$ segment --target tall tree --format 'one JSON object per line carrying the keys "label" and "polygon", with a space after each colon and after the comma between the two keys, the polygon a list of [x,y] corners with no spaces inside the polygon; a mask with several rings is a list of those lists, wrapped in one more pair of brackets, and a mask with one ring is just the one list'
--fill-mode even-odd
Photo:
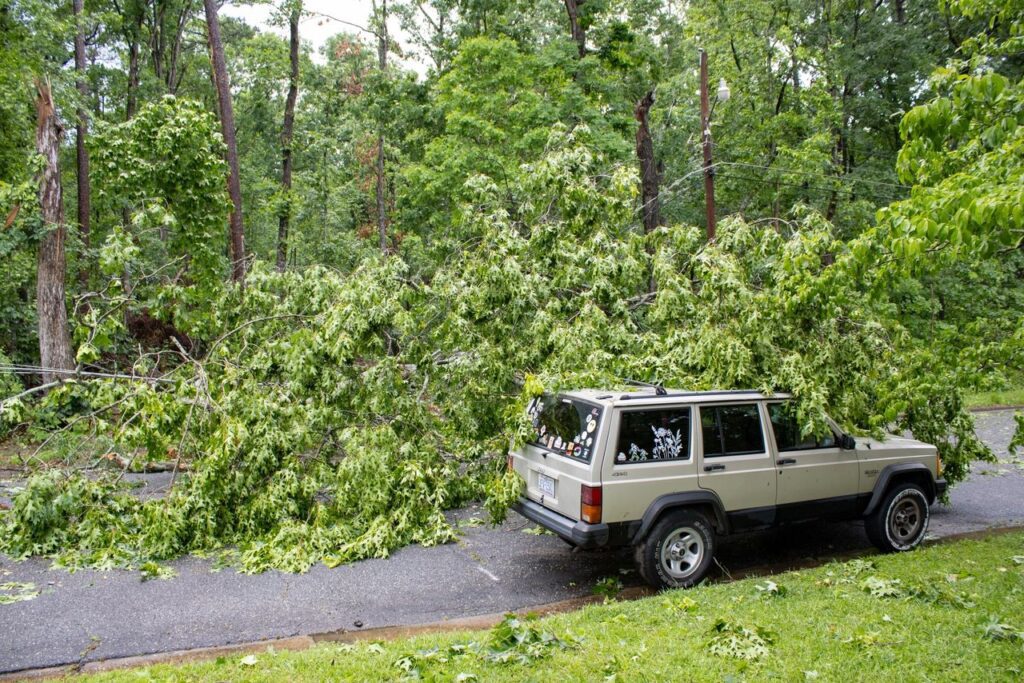
{"label": "tall tree", "polygon": [[586,0],[564,0],[566,10],[570,24],[570,30],[572,38],[576,42],[579,55],[582,59],[586,54],[586,31],[581,21],[580,14],[580,9]]}
{"label": "tall tree", "polygon": [[[89,180],[89,156],[86,144],[88,125],[88,115],[86,107],[86,101],[88,97],[88,86],[86,80],[85,34],[84,19],[84,0],[73,0],[73,11],[76,20],[74,46],[76,77],[76,84],[79,100],[76,116],[76,153],[77,175],[77,216],[83,247],[88,250],[90,235],[91,191]],[[88,278],[88,269],[84,257],[78,275],[80,282],[85,283]]]}
{"label": "tall tree", "polygon": [[227,149],[227,160],[229,169],[228,188],[233,208],[229,220],[229,251],[231,262],[231,278],[233,282],[244,284],[246,270],[243,221],[237,145],[230,87],[219,27],[216,0],[203,0],[207,22],[210,54],[218,101],[222,133]]}
{"label": "tall tree", "polygon": [[290,64],[288,93],[286,98],[282,136],[282,189],[284,199],[279,221],[276,257],[277,270],[282,272],[286,269],[288,254],[287,245],[292,209],[291,191],[292,187],[292,169],[293,159],[292,146],[299,73],[299,21],[302,9],[302,0],[297,0],[293,3],[289,17],[289,58]]}
{"label": "tall tree", "polygon": [[661,175],[659,165],[655,157],[653,143],[649,126],[649,115],[650,109],[654,102],[654,92],[650,91],[636,103],[635,116],[639,124],[636,133],[636,153],[640,164],[641,176],[641,193],[643,226],[645,234],[651,232],[661,224],[660,208],[659,185]]}
{"label": "tall tree", "polygon": [[56,370],[70,370],[74,368],[65,301],[65,286],[66,264],[65,247],[66,233],[59,165],[59,152],[63,129],[55,112],[49,83],[38,82],[37,113],[36,150],[45,160],[39,176],[39,198],[44,231],[38,250],[37,293],[38,332],[43,382],[49,384],[61,376]]}
{"label": "tall tree", "polygon": [[[387,254],[387,235],[388,221],[386,201],[386,185],[384,151],[385,141],[383,121],[378,126],[375,167],[376,185],[375,190],[379,244],[381,252]],[[378,66],[382,76],[386,73],[387,65],[388,39],[387,20],[387,0],[382,0],[379,6],[377,0],[373,0],[373,13],[376,20],[376,35],[378,43]]]}

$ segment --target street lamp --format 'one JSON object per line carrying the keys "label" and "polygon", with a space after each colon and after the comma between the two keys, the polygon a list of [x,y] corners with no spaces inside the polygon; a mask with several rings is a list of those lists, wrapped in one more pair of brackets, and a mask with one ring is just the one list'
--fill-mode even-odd
{"label": "street lamp", "polygon": [[[712,140],[710,126],[712,110],[709,100],[707,54],[704,50],[699,49],[701,123],[703,154],[703,167],[705,179],[706,226],[707,239],[709,243],[714,241],[716,236],[716,225],[714,195],[714,168],[712,160]],[[717,102],[724,102],[728,100],[731,94],[726,81],[722,77],[719,84],[717,92]]]}

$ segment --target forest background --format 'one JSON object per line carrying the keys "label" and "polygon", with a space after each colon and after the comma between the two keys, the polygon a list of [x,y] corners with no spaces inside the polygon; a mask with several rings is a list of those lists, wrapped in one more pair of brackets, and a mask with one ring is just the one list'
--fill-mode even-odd
{"label": "forest background", "polygon": [[[215,0],[1,0],[0,13],[0,409],[5,458],[28,477],[1,518],[0,550],[15,556],[50,554],[63,566],[138,566],[188,553],[220,553],[247,571],[305,568],[386,554],[405,543],[444,543],[455,536],[443,511],[488,493],[496,519],[519,489],[503,472],[505,447],[527,435],[524,403],[541,390],[646,380],[684,388],[748,388],[792,392],[808,433],[830,415],[854,432],[908,431],[939,446],[948,480],[963,480],[971,460],[992,456],[974,435],[965,393],[1021,386],[1024,365],[1024,4],[1019,0],[563,0],[375,0],[367,26],[349,25],[314,54],[299,32],[303,20],[316,19],[296,0],[271,5],[286,38],[223,15]],[[140,502],[123,473],[153,467],[173,472],[169,496]],[[698,87],[698,50],[707,53],[712,86],[710,168],[705,162]],[[713,175],[718,223],[715,239],[708,239],[704,184]]]}

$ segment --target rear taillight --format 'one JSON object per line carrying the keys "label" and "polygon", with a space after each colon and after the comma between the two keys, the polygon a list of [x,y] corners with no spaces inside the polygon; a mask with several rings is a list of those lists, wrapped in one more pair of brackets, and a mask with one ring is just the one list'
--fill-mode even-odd
{"label": "rear taillight", "polygon": [[507,456],[507,471],[514,471],[514,457],[510,452]]}
{"label": "rear taillight", "polygon": [[581,520],[593,524],[601,523],[602,511],[602,488],[599,486],[593,487],[586,485],[581,485]]}
{"label": "rear taillight", "polygon": [[936,452],[936,478],[941,478],[943,474],[943,470],[942,463],[940,455]]}

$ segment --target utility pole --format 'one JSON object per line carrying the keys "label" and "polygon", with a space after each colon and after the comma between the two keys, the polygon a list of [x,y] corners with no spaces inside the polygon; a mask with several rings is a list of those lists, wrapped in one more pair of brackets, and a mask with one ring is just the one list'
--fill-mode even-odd
{"label": "utility pole", "polygon": [[700,91],[701,125],[706,212],[706,229],[708,243],[715,241],[716,233],[715,204],[714,195],[714,169],[712,161],[712,142],[710,126],[710,107],[709,98],[707,53],[701,48],[699,52],[700,64]]}

